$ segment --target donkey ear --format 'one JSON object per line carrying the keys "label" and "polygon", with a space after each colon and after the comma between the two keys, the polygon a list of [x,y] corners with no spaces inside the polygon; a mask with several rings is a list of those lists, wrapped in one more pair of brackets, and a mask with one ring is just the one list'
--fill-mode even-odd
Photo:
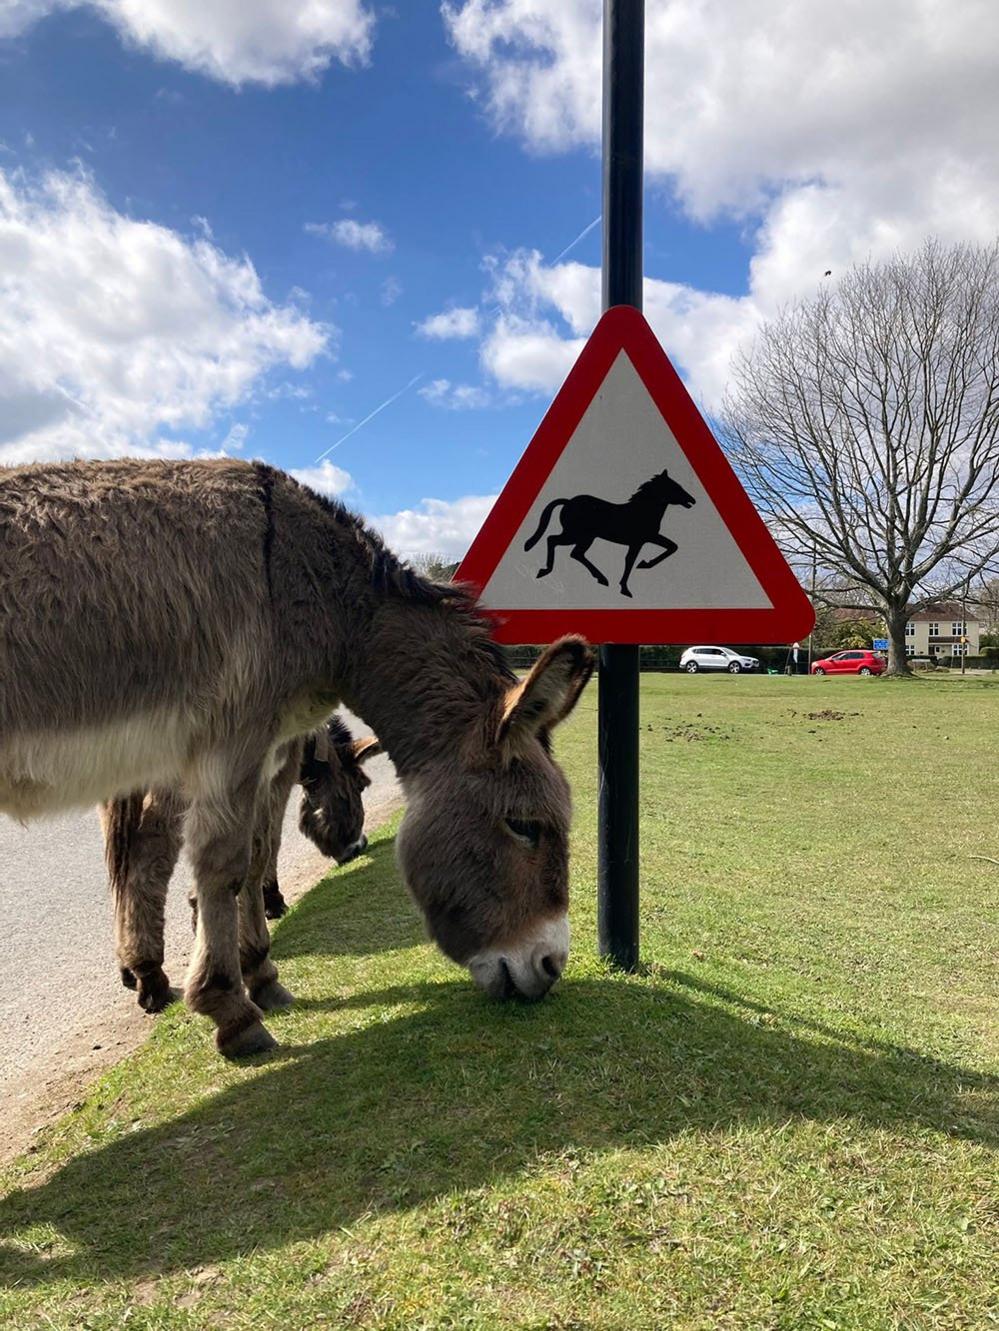
{"label": "donkey ear", "polygon": [[511,743],[515,748],[554,726],[568,715],[574,707],[594,668],[595,656],[588,644],[580,637],[572,636],[561,639],[546,649],[524,681],[510,689],[506,696],[497,734],[497,741]]}
{"label": "donkey ear", "polygon": [[383,751],[379,740],[374,736],[369,736],[352,741],[350,748],[355,762],[362,764]]}

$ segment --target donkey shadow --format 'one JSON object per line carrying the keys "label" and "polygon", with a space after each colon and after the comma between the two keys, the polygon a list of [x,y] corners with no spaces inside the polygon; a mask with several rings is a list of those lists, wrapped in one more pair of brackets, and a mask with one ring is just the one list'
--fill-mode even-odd
{"label": "donkey shadow", "polygon": [[[722,1132],[737,1125],[779,1129],[790,1120],[841,1121],[897,1130],[931,1129],[960,1139],[996,1144],[999,1130],[984,1101],[999,1080],[873,1040],[864,1041],[771,1012],[764,1022],[753,1004],[675,973],[650,981],[613,977],[566,980],[543,1004],[495,1006],[464,981],[412,984],[338,999],[332,966],[328,1008],[381,1009],[371,1024],[280,1053],[213,1097],[166,1122],[118,1136],[95,1150],[75,1155],[46,1179],[0,1198],[0,1285],[93,1281],[167,1273],[334,1232],[365,1215],[405,1210],[448,1193],[476,1189],[525,1170],[553,1151],[597,1152],[665,1143],[689,1131]],[[69,1245],[50,1254],[18,1239],[29,1227],[51,1225]],[[371,893],[385,902],[400,886],[360,869]],[[342,903],[325,897],[326,910],[338,918]]]}
{"label": "donkey shadow", "polygon": [[279,966],[286,960],[301,956],[331,957],[381,954],[426,942],[427,934],[422,919],[402,886],[397,881],[394,898],[372,892],[371,883],[384,881],[386,870],[394,860],[394,839],[371,842],[362,857],[345,868],[332,869],[320,883],[300,900],[274,933],[271,956]]}
{"label": "donkey shadow", "polygon": [[696,500],[664,470],[642,484],[625,504],[615,503],[587,494],[551,500],[544,508],[537,529],[523,547],[529,552],[544,535],[555,509],[561,506],[561,531],[548,537],[546,564],[536,573],[539,579],[553,572],[557,548],[571,545],[570,557],[584,566],[601,586],[608,586],[608,579],[587,557],[587,551],[596,539],[627,547],[620,589],[620,594],[630,598],[629,579],[639,554],[646,543],[659,547],[662,552],[639,563],[639,569],[651,569],[675,553],[679,547],[675,542],[661,534],[660,529],[667,506],[676,505],[690,509]]}

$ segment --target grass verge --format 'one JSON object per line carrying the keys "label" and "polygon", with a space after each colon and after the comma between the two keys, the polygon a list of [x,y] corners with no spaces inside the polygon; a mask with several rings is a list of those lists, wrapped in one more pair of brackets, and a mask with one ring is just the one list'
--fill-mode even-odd
{"label": "grass verge", "polygon": [[576,946],[567,977],[543,1005],[492,1006],[429,947],[394,873],[390,826],[377,835],[368,855],[323,882],[276,929],[275,956],[299,1004],[270,1023],[283,1049],[255,1066],[228,1067],[212,1053],[208,1028],[177,1009],[158,1022],[148,1045],[99,1082],[88,1100],[0,1178],[0,1326],[15,1328],[528,1328],[982,1328],[999,1324],[999,1024],[996,1016],[999,867],[974,855],[999,858],[998,688],[987,681],[930,681],[902,691],[871,681],[647,677],[643,681],[643,967],[637,976],[610,975],[594,960],[594,689],[558,741],[576,791],[572,910]]}

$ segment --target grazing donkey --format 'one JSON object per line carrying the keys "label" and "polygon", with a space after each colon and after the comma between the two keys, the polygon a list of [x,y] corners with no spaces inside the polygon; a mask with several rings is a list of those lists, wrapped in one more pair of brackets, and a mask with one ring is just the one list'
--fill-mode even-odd
{"label": "grazing donkey", "polygon": [[538,579],[553,572],[556,548],[571,545],[570,557],[582,564],[601,586],[609,586],[607,578],[585,555],[596,539],[628,547],[619,592],[631,598],[628,582],[637,557],[645,543],[658,546],[662,552],[637,564],[640,569],[651,569],[676,552],[677,544],[661,534],[660,527],[667,507],[672,504],[688,508],[694,506],[696,500],[664,471],[641,484],[626,503],[619,504],[586,494],[552,500],[544,509],[536,532],[523,546],[529,552],[542,537],[556,508],[561,506],[561,531],[548,537],[546,565],[537,572]]}
{"label": "grazing donkey", "polygon": [[341,701],[367,721],[394,762],[409,803],[396,845],[402,875],[439,947],[491,995],[542,996],[566,963],[569,789],[550,753],[549,733],[574,705],[593,668],[593,653],[579,637],[564,638],[547,649],[524,681],[515,679],[466,591],[427,581],[399,562],[356,516],[266,465],[227,459],[210,461],[125,461],[24,466],[0,472],[0,808],[20,819],[146,790],[179,787],[190,806],[184,828],[198,899],[197,935],[186,988],[187,1003],[216,1022],[218,1047],[231,1057],[272,1048],[261,1011],[290,1001],[273,964],[261,893],[240,891],[244,881],[260,881],[267,855],[268,793],[290,740],[316,727]]}
{"label": "grazing donkey", "polygon": [[[165,907],[168,885],[180,854],[187,803],[180,789],[153,789],[103,803],[100,810],[114,910],[117,959],[123,985],[137,991],[138,1005],[151,1014],[162,1010],[174,996],[163,968]],[[263,891],[264,915],[273,920],[283,915],[287,907],[277,882],[277,865],[285,810],[295,780],[303,786],[299,817],[300,830],[326,855],[344,865],[364,850],[362,791],[371,783],[361,765],[381,750],[376,738],[353,739],[347,726],[335,715],[316,731],[287,744],[287,757],[272,781],[269,796],[268,852],[261,882],[244,884],[243,891]]]}

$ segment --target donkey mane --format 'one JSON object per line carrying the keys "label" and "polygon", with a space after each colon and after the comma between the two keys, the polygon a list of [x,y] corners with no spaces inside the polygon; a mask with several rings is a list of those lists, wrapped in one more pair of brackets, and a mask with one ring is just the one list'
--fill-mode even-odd
{"label": "donkey mane", "polygon": [[[461,616],[468,631],[471,648],[506,681],[515,683],[516,677],[509,665],[503,647],[493,639],[489,621],[480,613],[474,591],[465,585],[428,579],[413,569],[386,547],[380,535],[367,525],[363,519],[337,500],[328,497],[263,463],[256,463],[256,468],[260,479],[261,493],[270,526],[269,493],[276,477],[297,488],[314,502],[353,538],[368,563],[370,584],[377,593],[421,605],[446,605]],[[265,559],[269,556],[270,541],[265,533]]]}
{"label": "donkey mane", "polygon": [[334,745],[342,745],[351,743],[352,737],[350,730],[338,716],[334,714],[328,718],[325,727],[330,743]]}

